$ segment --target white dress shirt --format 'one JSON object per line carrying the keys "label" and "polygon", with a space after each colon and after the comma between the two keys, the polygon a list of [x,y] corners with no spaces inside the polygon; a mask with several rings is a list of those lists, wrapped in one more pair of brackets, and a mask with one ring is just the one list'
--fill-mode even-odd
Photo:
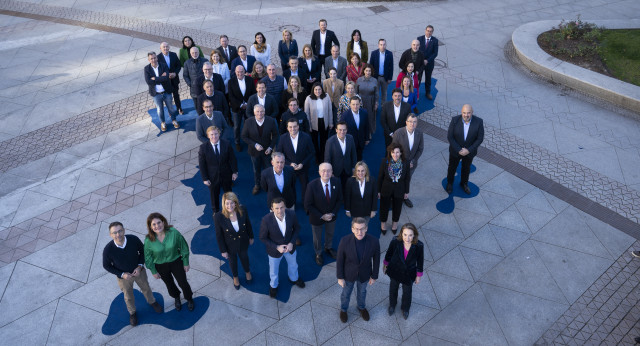
{"label": "white dress shirt", "polygon": [[290,135],[291,140],[294,151],[294,153],[297,153],[297,146],[299,137],[299,133],[295,138]]}
{"label": "white dress shirt", "polygon": [[346,136],[344,140],[341,140],[338,136],[337,138],[343,154],[344,156],[346,152]]}
{"label": "white dress shirt", "polygon": [[279,174],[274,170],[274,176],[276,184],[278,188],[281,193],[283,192],[284,184],[284,178],[283,174],[284,170]]}
{"label": "white dress shirt", "polygon": [[[160,84],[156,84],[155,87],[156,92],[158,93],[162,93],[165,91],[162,85]],[[158,78],[160,77],[159,70],[159,65],[156,67],[151,66],[154,71],[156,78]]]}
{"label": "white dress shirt", "polygon": [[[407,136],[409,145],[409,149],[411,152],[414,143],[415,131],[413,132],[412,133],[407,130]],[[410,153],[407,153],[407,157],[409,154]]]}
{"label": "white dress shirt", "polygon": [[365,186],[365,182],[364,180],[362,181],[358,180],[359,188],[361,195],[362,199],[364,196]]}
{"label": "white dress shirt", "polygon": [[466,141],[467,136],[470,126],[471,118],[470,121],[468,123],[463,120],[464,136],[464,140]]}
{"label": "white dress shirt", "polygon": [[279,228],[284,238],[286,231],[286,213],[282,220],[280,220],[275,214],[274,216],[278,225]]}
{"label": "white dress shirt", "polygon": [[325,30],[325,33],[320,32],[320,48],[318,54],[321,55],[325,55],[325,45],[327,32]]}

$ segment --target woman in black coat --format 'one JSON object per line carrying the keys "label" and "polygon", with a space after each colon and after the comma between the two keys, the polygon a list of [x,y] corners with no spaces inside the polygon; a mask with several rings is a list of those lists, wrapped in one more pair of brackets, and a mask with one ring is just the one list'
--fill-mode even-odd
{"label": "woman in black coat", "polygon": [[363,217],[369,223],[370,218],[374,218],[377,210],[377,186],[373,177],[370,177],[370,173],[367,165],[363,160],[356,163],[353,176],[346,181],[344,195],[344,206],[347,216],[352,218],[359,217]]}
{"label": "woman in black coat", "polygon": [[240,287],[238,272],[237,258],[239,257],[246,275],[247,285],[252,283],[248,254],[248,247],[254,243],[254,237],[252,228],[246,208],[240,205],[237,195],[232,192],[226,192],[222,198],[222,210],[214,215],[214,225],[219,249],[223,257],[229,261],[233,277],[233,284],[237,291]]}
{"label": "woman in black coat", "polygon": [[382,235],[386,235],[386,223],[390,207],[393,202],[392,225],[391,229],[394,236],[397,231],[397,224],[399,220],[402,208],[403,200],[409,197],[410,175],[410,166],[409,161],[405,160],[402,151],[402,147],[397,143],[391,143],[387,148],[387,157],[382,159],[378,175],[378,197],[380,200],[380,211],[381,231]]}
{"label": "woman in black coat", "polygon": [[390,277],[388,314],[392,315],[395,311],[399,286],[401,283],[403,292],[401,303],[401,308],[405,321],[408,317],[412,298],[412,283],[419,283],[423,274],[424,254],[424,246],[422,242],[418,240],[419,234],[416,226],[411,223],[408,223],[402,226],[400,234],[390,242],[383,264],[383,272]]}

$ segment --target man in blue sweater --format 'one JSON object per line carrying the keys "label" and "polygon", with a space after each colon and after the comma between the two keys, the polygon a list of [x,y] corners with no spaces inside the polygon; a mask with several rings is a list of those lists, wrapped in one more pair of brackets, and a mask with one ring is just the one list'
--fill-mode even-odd
{"label": "man in blue sweater", "polygon": [[133,235],[125,235],[125,231],[122,223],[116,221],[109,224],[109,229],[110,237],[114,240],[106,245],[103,251],[103,268],[116,276],[118,284],[124,295],[125,302],[130,316],[130,324],[135,327],[138,322],[136,312],[133,288],[134,281],[138,285],[148,303],[152,306],[156,313],[162,313],[163,309],[155,299],[148,282],[146,271],[144,267],[144,249],[143,244],[137,236]]}

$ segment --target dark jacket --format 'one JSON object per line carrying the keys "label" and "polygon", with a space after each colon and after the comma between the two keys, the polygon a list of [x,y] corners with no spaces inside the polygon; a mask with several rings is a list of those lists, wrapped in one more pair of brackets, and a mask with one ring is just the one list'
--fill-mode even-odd
{"label": "dark jacket", "polygon": [[411,107],[408,103],[401,101],[400,112],[397,123],[395,119],[394,105],[393,101],[387,101],[382,105],[382,109],[381,113],[380,122],[384,130],[384,137],[390,137],[390,133],[395,132],[399,128],[406,126],[406,120],[409,113],[411,113]]}
{"label": "dark jacket", "polygon": [[[265,116],[275,119],[278,119],[280,114],[279,111],[279,105],[275,98],[271,95],[267,93],[265,96]],[[254,109],[253,109],[255,105],[259,104],[258,94],[256,93],[248,98],[246,113],[245,118],[246,119],[254,116]]]}
{"label": "dark jacket", "polygon": [[347,129],[348,133],[353,137],[356,144],[356,147],[361,149],[365,147],[365,142],[369,140],[368,136],[369,134],[369,126],[368,115],[366,110],[360,107],[359,114],[360,119],[359,122],[359,127],[357,127],[355,122],[353,113],[350,109],[344,112],[342,116],[344,121],[347,123]]}
{"label": "dark jacket", "polygon": [[280,40],[278,46],[278,54],[281,61],[281,66],[287,66],[288,61],[290,56],[298,56],[299,52],[297,43],[295,39],[292,39],[288,48],[284,40]]}
{"label": "dark jacket", "polygon": [[[278,137],[278,131],[276,121],[275,119],[268,117],[264,117],[262,136],[259,135],[258,126],[255,116],[247,119],[244,123],[241,135],[242,140],[248,145],[248,151],[249,155],[255,157],[259,155],[265,155],[265,151],[269,148],[275,149]],[[256,142],[263,147],[263,151],[258,151],[255,147]]]}
{"label": "dark jacket", "polygon": [[307,64],[306,59],[302,58],[299,58],[299,63],[298,70],[304,71],[305,80],[304,87],[310,95],[310,89],[312,85],[307,84],[306,79],[311,78],[316,78],[316,82],[321,82],[321,70],[320,61],[316,58],[312,59],[311,68],[310,70]]}
{"label": "dark jacket", "polygon": [[469,150],[468,157],[473,158],[477,153],[478,148],[484,140],[484,133],[483,120],[475,115],[471,117],[470,125],[466,140],[464,138],[464,123],[461,114],[452,118],[451,122],[448,129],[449,152],[455,157],[458,157],[458,153],[463,147]]}
{"label": "dark jacket", "polygon": [[[219,91],[223,94],[226,93],[225,84],[224,86],[224,81],[220,75],[221,74],[213,73],[212,76],[212,80],[215,91]],[[204,92],[203,84],[206,79],[203,73],[196,80],[193,86],[196,90],[198,96]]]}
{"label": "dark jacket", "polygon": [[383,196],[392,196],[396,198],[404,198],[404,194],[409,194],[410,182],[411,178],[409,161],[404,160],[401,174],[398,182],[393,182],[389,176],[388,167],[389,161],[387,158],[383,158],[379,168],[377,181],[378,187],[378,192]]}
{"label": "dark jacket", "polygon": [[169,63],[168,65],[162,53],[158,54],[157,56],[159,64],[163,64],[168,67],[169,73],[175,73],[176,77],[170,80],[175,88],[180,84],[179,73],[182,69],[182,65],[177,54],[173,52],[169,52]]}
{"label": "dark jacket", "polygon": [[375,179],[371,176],[369,181],[365,183],[364,197],[361,195],[358,181],[355,177],[351,177],[347,180],[344,195],[344,210],[350,212],[352,218],[359,217],[370,217],[371,212],[378,210],[377,185]]}
{"label": "dark jacket", "polygon": [[[246,71],[250,73],[252,70],[253,66],[256,61],[255,57],[251,55],[247,55],[247,66]],[[239,56],[238,56],[231,62],[230,73],[232,70],[234,74],[236,66],[240,65],[244,66]]]}
{"label": "dark jacket", "polygon": [[334,176],[338,177],[344,172],[350,177],[353,173],[353,169],[357,161],[357,153],[354,139],[351,135],[347,134],[345,138],[346,147],[345,148],[345,154],[343,154],[337,135],[331,136],[326,142],[324,154],[324,162],[329,162],[332,166]]}
{"label": "dark jacket", "polygon": [[277,250],[277,246],[292,243],[293,245],[292,253],[296,251],[296,240],[298,239],[300,227],[295,212],[291,210],[285,210],[285,218],[286,226],[285,235],[283,236],[277,223],[275,214],[271,212],[266,215],[262,218],[260,229],[260,240],[265,244],[267,253],[270,257],[279,258],[284,255]]}
{"label": "dark jacket", "polygon": [[296,201],[295,178],[293,167],[285,165],[283,168],[283,177],[284,183],[282,192],[280,192],[275,179],[275,175],[273,167],[268,167],[261,172],[261,176],[260,185],[263,190],[267,192],[267,198],[268,206],[271,206],[271,201],[278,196],[284,198],[286,207],[290,208],[294,206]]}
{"label": "dark jacket", "polygon": [[[300,80],[301,84],[302,85],[300,86],[306,90],[308,88],[307,84],[308,72],[307,74],[308,69],[301,69],[299,65],[297,72],[297,75]],[[292,72],[290,69],[286,69],[283,73],[283,76],[287,81],[288,84],[290,79]],[[298,105],[302,108],[301,104]],[[306,61],[305,64],[306,66]]]}
{"label": "dark jacket", "polygon": [[200,94],[197,98],[196,110],[198,115],[204,114],[203,103],[207,99],[211,100],[214,107],[214,111],[218,111],[222,113],[225,117],[225,119],[230,119],[230,115],[228,103],[224,95],[224,93],[216,90],[212,96],[209,96],[204,93]]}
{"label": "dark jacket", "polygon": [[[282,97],[280,103],[281,109],[285,110],[285,112],[289,112],[288,107],[288,102],[290,98],[293,98],[293,94],[286,90],[282,93]],[[296,98],[298,102],[298,106],[301,112],[307,116],[303,111],[307,96],[308,96],[305,89],[298,93]],[[309,132],[311,127],[308,127],[305,132]],[[284,113],[281,118],[281,121],[284,121]],[[307,121],[307,127],[309,125]]]}
{"label": "dark jacket", "polygon": [[288,133],[287,126],[288,128],[288,120],[292,117],[298,119],[299,131],[306,133],[310,133],[310,128],[308,119],[308,115],[302,110],[298,111],[295,115],[288,110],[282,114],[280,123],[279,127],[281,135],[282,134]]}
{"label": "dark jacket", "polygon": [[422,52],[418,49],[416,60],[412,60],[411,47],[403,52],[400,59],[399,64],[400,69],[404,71],[406,66],[410,61],[414,63],[415,72],[421,72],[424,67],[424,56]]}
{"label": "dark jacket", "polygon": [[385,256],[384,260],[387,265],[386,275],[403,284],[410,285],[415,281],[418,272],[423,272],[424,256],[424,246],[422,242],[418,240],[417,244],[412,244],[408,252],[406,259],[404,257],[404,246],[403,242],[394,237],[391,241]]}
{"label": "dark jacket", "polygon": [[[243,103],[247,102],[252,95],[256,93],[255,83],[251,77],[246,76],[244,77],[246,88],[244,96],[240,89],[239,83],[237,77],[233,74],[228,83],[229,104],[230,104],[231,111],[235,113],[244,112],[240,107]],[[244,116],[247,114],[245,113],[242,115]]]}
{"label": "dark jacket", "polygon": [[404,157],[407,160],[414,165],[413,169],[415,169],[422,154],[424,149],[424,141],[423,134],[417,127],[414,131],[414,139],[413,148],[409,149],[408,133],[407,132],[406,127],[401,127],[394,132],[392,143],[396,143],[401,145]]}
{"label": "dark jacket", "polygon": [[216,49],[220,54],[226,61],[232,75],[234,74],[234,70],[231,70],[232,62],[234,59],[238,57],[237,50],[236,46],[228,45],[227,47],[229,51],[229,57],[225,56],[224,50],[221,45]]}
{"label": "dark jacket", "polygon": [[219,184],[223,182],[230,182],[232,179],[232,174],[237,173],[238,169],[236,157],[230,143],[226,140],[220,138],[219,143],[220,143],[219,147],[220,153],[218,158],[214,153],[214,150],[211,142],[201,144],[198,152],[200,173],[203,181],[209,180],[212,185]]}
{"label": "dark jacket", "polygon": [[242,216],[236,212],[239,230],[236,232],[232,225],[231,220],[225,217],[221,212],[217,212],[214,216],[214,224],[218,246],[221,253],[227,252],[233,254],[234,254],[247,250],[250,244],[249,240],[254,238],[251,223],[246,208],[241,207],[242,212]]}
{"label": "dark jacket", "polygon": [[[171,82],[169,78],[169,71],[166,65],[158,64],[158,71],[159,77],[156,77],[155,73],[150,63],[144,69],[144,73],[145,81],[148,85],[149,89],[149,94],[153,97],[157,95],[156,91],[155,86],[159,84],[163,87],[166,93],[173,93],[173,87]],[[163,73],[166,73],[166,75],[162,76]],[[154,80],[150,79],[155,76]]]}
{"label": "dark jacket", "polygon": [[304,204],[305,209],[309,214],[309,221],[311,225],[319,226],[328,223],[320,218],[325,214],[330,213],[335,214],[330,222],[336,221],[338,211],[343,200],[341,184],[340,179],[331,176],[330,181],[330,202],[327,204],[324,187],[320,178],[316,178],[307,185]]}
{"label": "dark jacket", "polygon": [[378,239],[366,233],[363,241],[366,242],[364,252],[361,257],[361,260],[358,260],[356,245],[357,240],[354,234],[349,234],[341,238],[338,249],[336,263],[336,275],[338,279],[343,279],[349,282],[354,282],[357,280],[360,282],[365,282],[372,278],[377,281],[380,263],[380,247]]}
{"label": "dark jacket", "polygon": [[[324,48],[324,55],[331,55],[331,49],[333,45],[340,45],[340,44],[334,32],[330,30],[326,30],[326,36]],[[312,33],[312,38],[310,43],[312,48],[313,53],[315,56],[319,56],[319,52],[321,45],[320,30],[318,29]]]}
{"label": "dark jacket", "polygon": [[424,59],[428,60],[428,64],[434,64],[435,59],[438,54],[438,47],[439,43],[437,38],[431,35],[430,41],[428,46],[425,45],[426,42],[424,34],[416,38],[420,42],[420,46],[419,50],[423,53]]}
{"label": "dark jacket", "polygon": [[[385,50],[385,56],[383,69],[384,73],[384,79],[389,81],[393,79],[393,54],[389,50]],[[372,65],[372,73],[373,77],[379,77],[380,50],[376,50],[371,53],[369,64]]]}
{"label": "dark jacket", "polygon": [[184,62],[183,77],[185,82],[190,88],[190,94],[192,98],[196,98],[199,95],[197,85],[198,77],[205,75],[202,69],[204,64],[207,60],[203,57],[199,55],[198,61],[191,58]]}
{"label": "dark jacket", "polygon": [[315,150],[310,135],[303,132],[298,132],[298,140],[297,149],[295,152],[294,150],[290,135],[288,131],[280,136],[276,151],[284,153],[285,159],[285,165],[289,166],[293,163],[298,164],[302,163],[303,165],[302,171],[306,173],[312,163],[315,156]]}

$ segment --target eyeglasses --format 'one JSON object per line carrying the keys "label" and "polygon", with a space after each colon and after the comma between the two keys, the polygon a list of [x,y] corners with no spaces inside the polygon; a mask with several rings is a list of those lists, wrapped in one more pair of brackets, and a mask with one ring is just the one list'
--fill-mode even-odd
{"label": "eyeglasses", "polygon": [[111,232],[111,234],[123,234],[124,232],[124,230],[122,229],[119,230]]}

